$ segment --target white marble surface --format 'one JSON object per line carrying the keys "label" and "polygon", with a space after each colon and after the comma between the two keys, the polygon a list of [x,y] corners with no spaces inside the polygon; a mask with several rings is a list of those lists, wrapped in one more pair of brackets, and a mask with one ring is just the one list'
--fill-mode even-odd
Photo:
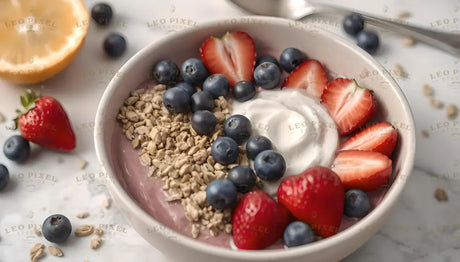
{"label": "white marble surface", "polygon": [[[109,27],[103,29],[91,24],[86,41],[78,56],[66,70],[50,80],[30,87],[45,94],[54,96],[62,102],[70,117],[77,136],[78,144],[74,152],[67,154],[58,153],[34,147],[32,156],[26,164],[16,165],[0,154],[0,162],[7,165],[12,176],[10,187],[0,193],[0,262],[28,261],[29,249],[37,242],[48,244],[45,240],[34,235],[31,229],[36,225],[40,225],[46,216],[53,213],[62,213],[71,218],[74,227],[87,223],[100,226],[106,231],[102,247],[95,251],[89,248],[90,238],[72,239],[61,246],[65,254],[65,260],[48,255],[40,261],[143,261],[173,262],[144,241],[125,221],[115,206],[105,210],[101,202],[108,197],[104,183],[106,175],[99,171],[93,145],[92,133],[97,105],[106,85],[125,61],[144,46],[166,34],[175,32],[211,19],[226,18],[230,19],[245,14],[227,1],[184,0],[140,1],[109,0],[115,11],[115,19]],[[402,47],[400,37],[379,29],[382,45],[375,57],[392,73],[394,64],[400,63],[408,74],[407,78],[395,77],[408,99],[416,120],[417,138],[416,167],[401,198],[381,230],[362,247],[343,261],[457,261],[460,253],[460,158],[458,149],[460,145],[460,117],[455,120],[447,120],[445,109],[437,110],[431,107],[429,101],[422,93],[422,85],[429,84],[435,89],[435,96],[446,103],[460,105],[460,59],[421,44],[411,47]],[[394,18],[399,11],[408,10],[412,15],[407,21],[440,30],[460,31],[460,0],[427,1],[413,0],[398,1],[390,0],[385,1],[343,0],[342,5]],[[8,121],[0,124],[0,146],[13,132],[6,128],[14,117],[14,111],[19,105],[19,95],[24,91],[24,87],[0,81],[0,112],[6,116]],[[119,59],[108,59],[102,52],[102,40],[110,31],[119,31],[128,38],[128,51]],[[342,31],[340,22],[334,18],[318,15],[305,20],[349,39]],[[446,189],[450,201],[441,203],[434,198],[434,190],[439,187]],[[86,210],[92,215],[84,220],[79,220],[74,215]],[[80,160],[88,161],[88,167],[80,169]],[[428,130],[429,138],[421,136],[421,130]],[[86,0],[86,4],[90,7],[97,1]]]}

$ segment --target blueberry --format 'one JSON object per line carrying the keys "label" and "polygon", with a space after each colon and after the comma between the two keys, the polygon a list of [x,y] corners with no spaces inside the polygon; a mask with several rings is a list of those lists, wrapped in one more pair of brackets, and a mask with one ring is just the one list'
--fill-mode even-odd
{"label": "blueberry", "polygon": [[191,119],[191,125],[196,132],[201,135],[208,135],[212,133],[215,130],[217,121],[216,118],[212,112],[205,110],[199,110],[195,112],[194,112]]}
{"label": "blueberry", "polygon": [[174,113],[184,113],[189,111],[190,107],[190,97],[187,93],[186,91],[179,87],[175,87],[168,89],[163,95],[163,102],[164,106],[168,109],[169,112]]}
{"label": "blueberry", "polygon": [[180,82],[175,85],[175,86],[181,88],[189,94],[189,96],[191,96],[195,93],[197,92],[195,88],[193,86],[186,82]]}
{"label": "blueberry", "polygon": [[203,91],[207,91],[208,92],[212,95],[214,99],[216,99],[220,96],[224,96],[224,97],[228,95],[230,87],[230,85],[227,79],[224,75],[220,74],[214,74],[209,76],[208,76],[204,82],[203,83]]}
{"label": "blueberry", "polygon": [[67,240],[70,235],[72,228],[71,224],[68,218],[63,215],[57,214],[47,217],[42,226],[42,233],[45,238],[49,241],[55,243],[61,243]]}
{"label": "blueberry", "polygon": [[254,161],[254,168],[256,173],[261,179],[269,181],[275,181],[279,179],[283,176],[286,169],[286,163],[282,155],[273,150],[265,150],[257,155]]}
{"label": "blueberry", "polygon": [[9,181],[9,172],[7,168],[2,164],[0,164],[0,191],[2,190],[8,185]]}
{"label": "blueberry", "polygon": [[374,54],[377,50],[379,46],[379,39],[378,35],[374,32],[365,30],[363,30],[357,34],[357,45],[366,51],[371,54]]}
{"label": "blueberry", "polygon": [[216,209],[226,209],[231,207],[237,203],[237,190],[235,186],[231,181],[224,179],[215,179],[207,186],[206,193],[206,199],[209,205]]}
{"label": "blueberry", "polygon": [[198,91],[191,96],[191,107],[193,112],[200,110],[205,110],[212,111],[215,105],[214,100],[214,99],[211,94],[205,91]]}
{"label": "blueberry", "polygon": [[364,21],[361,15],[356,13],[352,13],[344,18],[343,23],[343,27],[346,33],[351,34],[349,35],[355,36],[361,31],[363,30],[364,26]]}
{"label": "blueberry", "polygon": [[246,151],[249,159],[250,159],[254,160],[259,153],[263,151],[272,149],[272,144],[270,140],[267,137],[263,136],[255,135],[257,136],[251,136],[248,140],[246,144]]}
{"label": "blueberry", "polygon": [[99,3],[95,5],[94,5],[91,10],[91,16],[97,24],[102,25],[108,25],[111,20],[113,13],[112,9],[110,5],[106,3]]}
{"label": "blueberry", "polygon": [[346,192],[345,195],[344,214],[349,217],[363,217],[369,213],[370,209],[370,201],[368,196],[364,191],[357,189],[351,189]]}
{"label": "blueberry", "polygon": [[219,137],[212,143],[211,148],[211,154],[216,162],[226,165],[228,164],[235,163],[237,159],[238,155],[238,146],[236,142],[231,138],[227,137]]}
{"label": "blueberry", "polygon": [[154,66],[152,71],[152,75],[155,80],[160,84],[172,84],[177,82],[180,76],[180,71],[178,67],[173,61],[169,60],[159,60]]}
{"label": "blueberry", "polygon": [[236,143],[241,144],[249,138],[251,133],[251,124],[249,119],[243,115],[235,114],[226,119],[224,123],[224,134],[229,137],[233,139]]}
{"label": "blueberry", "polygon": [[238,82],[234,85],[232,92],[233,96],[236,100],[240,102],[244,102],[249,100],[253,98],[256,94],[256,90],[254,85],[252,82],[243,80]]}
{"label": "blueberry", "polygon": [[126,42],[125,38],[121,35],[116,33],[110,33],[105,39],[103,45],[103,47],[106,53],[111,57],[117,57],[121,56],[124,52],[126,48]]}
{"label": "blueberry", "polygon": [[193,58],[189,58],[191,59],[188,59],[183,63],[181,67],[181,71],[182,79],[186,82],[190,83],[193,87],[200,84],[206,79],[209,74],[208,70],[206,68],[203,63],[200,59]]}
{"label": "blueberry", "polygon": [[279,63],[275,57],[268,55],[264,55],[266,56],[261,56],[257,58],[255,66],[256,67],[264,62],[270,62],[274,64],[279,68],[280,68],[280,64]]}
{"label": "blueberry", "polygon": [[6,157],[11,160],[17,162],[21,162],[26,161],[30,154],[30,148],[29,141],[28,141],[21,136],[19,135],[13,135],[5,141],[3,149],[3,151]]}
{"label": "blueberry", "polygon": [[290,72],[299,65],[307,59],[306,55],[298,49],[296,48],[290,47],[292,48],[287,48],[283,50],[280,56],[280,62],[282,69],[286,71],[286,72]]}
{"label": "blueberry", "polygon": [[243,166],[239,165],[234,167],[228,171],[228,175],[227,179],[231,181],[236,187],[238,191],[238,192],[245,193],[251,191],[255,185],[256,181],[256,177],[252,169],[248,166]]}
{"label": "blueberry", "polygon": [[256,85],[261,87],[265,89],[272,89],[278,86],[278,85],[280,81],[281,73],[278,67],[274,64],[270,62],[264,62],[255,68],[254,73],[254,78]]}
{"label": "blueberry", "polygon": [[312,228],[307,224],[303,222],[299,221],[297,221],[290,223],[286,228],[283,235],[283,236],[286,247],[293,247],[307,244],[312,242],[314,237],[314,234]]}

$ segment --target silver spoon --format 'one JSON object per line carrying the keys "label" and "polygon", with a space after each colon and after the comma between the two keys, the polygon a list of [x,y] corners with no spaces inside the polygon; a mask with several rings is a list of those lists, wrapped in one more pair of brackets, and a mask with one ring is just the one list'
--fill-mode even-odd
{"label": "silver spoon", "polygon": [[242,9],[254,14],[261,15],[282,17],[294,20],[298,20],[313,14],[324,12],[332,12],[344,15],[352,12],[356,12],[361,14],[366,22],[401,34],[406,36],[410,36],[417,40],[447,52],[456,56],[460,56],[460,33],[442,32],[416,26],[405,24],[359,11],[323,4],[316,3],[313,5],[304,0],[230,0]]}

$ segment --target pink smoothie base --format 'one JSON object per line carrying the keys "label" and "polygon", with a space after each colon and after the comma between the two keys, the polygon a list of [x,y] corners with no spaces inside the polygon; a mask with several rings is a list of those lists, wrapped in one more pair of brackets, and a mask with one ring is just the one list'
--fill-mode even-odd
{"label": "pink smoothie base", "polygon": [[[162,189],[163,185],[163,181],[158,178],[148,176],[148,168],[141,165],[138,157],[137,150],[133,149],[130,141],[126,138],[122,132],[121,124],[115,126],[112,141],[112,158],[114,162],[119,164],[114,164],[116,176],[122,186],[141,208],[156,220],[162,224],[184,235],[191,237],[191,229],[192,223],[186,219],[183,208],[180,201],[171,202],[167,202],[167,192]],[[203,242],[218,246],[230,248],[231,238],[231,234],[221,233],[217,236],[211,236],[206,229],[201,231],[200,235],[197,239]],[[371,211],[381,202],[388,189],[388,185],[385,185],[378,189],[368,193],[371,203]],[[342,231],[353,225],[360,219],[343,216],[339,231]],[[283,246],[280,242],[269,248],[282,248]]]}

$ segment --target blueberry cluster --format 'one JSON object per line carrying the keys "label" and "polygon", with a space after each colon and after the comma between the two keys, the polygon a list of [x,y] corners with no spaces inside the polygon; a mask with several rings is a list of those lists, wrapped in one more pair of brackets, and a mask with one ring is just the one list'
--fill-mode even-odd
{"label": "blueberry cluster", "polygon": [[344,18],[343,23],[343,27],[346,33],[357,38],[357,45],[369,53],[374,54],[377,50],[379,46],[379,39],[378,35],[374,32],[366,30],[364,30],[364,20],[361,15],[356,13],[352,13]]}
{"label": "blueberry cluster", "polygon": [[[110,33],[105,39],[103,43],[103,48],[107,55],[111,57],[119,57],[123,54],[126,49],[127,45],[125,37],[118,33]],[[92,7],[91,12],[91,17],[98,25],[103,26],[107,26],[110,22],[112,18],[113,14],[112,8],[109,4],[105,3],[97,3]]]}

